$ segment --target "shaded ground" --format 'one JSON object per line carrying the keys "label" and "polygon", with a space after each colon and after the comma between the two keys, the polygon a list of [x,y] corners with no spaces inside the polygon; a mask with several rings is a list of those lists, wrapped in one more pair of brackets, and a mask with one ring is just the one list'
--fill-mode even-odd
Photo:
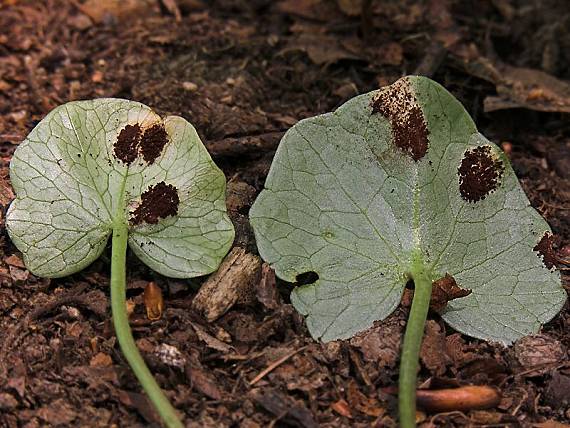
{"label": "shaded ground", "polygon": [[[365,13],[343,1],[216,1],[207,7],[198,0],[159,1],[9,1],[0,5],[0,175],[5,178],[12,150],[50,109],[69,100],[98,97],[122,97],[140,101],[163,113],[181,115],[193,123],[230,181],[229,207],[238,232],[237,243],[255,253],[255,245],[245,216],[256,192],[260,191],[281,133],[301,118],[333,109],[353,95],[377,88],[412,72],[431,75],[463,101],[482,131],[507,151],[532,203],[552,225],[561,254],[570,257],[570,92],[563,80],[570,81],[570,7],[566,1],[372,1]],[[176,281],[157,276],[132,257],[129,261],[129,296],[135,307],[131,319],[140,350],[176,407],[185,413],[187,426],[205,427],[328,426],[395,426],[396,403],[389,391],[396,384],[398,347],[407,311],[405,305],[383,323],[351,341],[319,344],[312,341],[302,321],[288,303],[288,285],[278,284],[280,295],[270,293],[273,282],[268,272],[256,283],[258,299],[246,299],[212,324],[190,308],[199,281]],[[25,269],[15,249],[3,233],[0,281],[0,426],[149,426],[157,421],[118,350],[110,323],[108,291],[109,253],[79,275],[51,281],[34,278]],[[421,381],[433,385],[487,384],[499,387],[504,397],[496,410],[418,415],[424,426],[555,426],[554,421],[569,422],[570,365],[568,358],[570,313],[567,306],[538,336],[524,339],[507,349],[464,337],[445,327],[437,315],[430,315],[422,357]],[[160,321],[148,320],[142,293],[152,280],[164,291],[165,309]],[[265,369],[287,355],[287,360],[252,385],[248,384]],[[0,202],[7,206],[10,190],[1,185]]]}

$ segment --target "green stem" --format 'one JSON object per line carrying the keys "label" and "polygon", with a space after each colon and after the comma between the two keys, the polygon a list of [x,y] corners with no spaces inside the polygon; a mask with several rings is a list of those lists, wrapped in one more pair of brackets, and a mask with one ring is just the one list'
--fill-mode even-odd
{"label": "green stem", "polygon": [[122,352],[143,388],[168,428],[182,428],[183,426],[174,407],[171,405],[149,370],[139,352],[131,332],[126,309],[126,257],[128,230],[125,224],[117,222],[113,228],[111,269],[111,296],[112,316],[116,335]]}
{"label": "green stem", "polygon": [[419,356],[432,290],[432,281],[429,274],[425,269],[422,262],[417,259],[412,268],[412,277],[414,281],[415,289],[412,304],[407,323],[401,354],[401,359],[399,375],[399,415],[401,428],[412,428],[416,427],[416,390],[417,374],[419,362]]}

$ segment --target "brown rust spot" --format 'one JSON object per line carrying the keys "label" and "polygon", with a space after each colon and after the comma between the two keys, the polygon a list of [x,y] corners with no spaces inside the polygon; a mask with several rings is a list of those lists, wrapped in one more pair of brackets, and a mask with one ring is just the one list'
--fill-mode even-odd
{"label": "brown rust spot", "polygon": [[448,302],[451,300],[463,297],[470,295],[472,291],[468,289],[464,289],[458,286],[454,278],[450,275],[446,273],[444,277],[437,280],[432,283],[432,292],[430,304],[430,308],[436,312],[441,313],[446,307]]}
{"label": "brown rust spot", "polygon": [[151,164],[159,157],[168,141],[167,133],[163,124],[156,124],[145,130],[140,143],[140,150],[144,160],[148,163]]}
{"label": "brown rust spot", "polygon": [[476,202],[483,199],[497,188],[504,172],[503,162],[492,154],[490,146],[479,146],[465,152],[464,156],[458,169],[459,181],[459,189],[461,194],[464,199],[470,202]]}
{"label": "brown rust spot", "polygon": [[428,149],[428,130],[424,115],[413,94],[406,80],[400,80],[382,91],[372,102],[372,113],[379,113],[390,121],[392,130],[392,137],[395,145],[411,157],[415,162],[424,157]]}
{"label": "brown rust spot", "polygon": [[121,130],[114,145],[114,156],[126,164],[130,164],[137,158],[141,135],[141,129],[139,124],[135,124],[133,125],[126,125],[124,129]]}
{"label": "brown rust spot", "polygon": [[150,186],[141,196],[141,203],[135,210],[131,212],[131,223],[135,225],[143,223],[156,224],[159,220],[167,217],[176,215],[178,213],[179,197],[177,190],[174,186],[170,184],[166,185],[163,181],[153,186]]}
{"label": "brown rust spot", "polygon": [[557,258],[553,248],[554,238],[552,234],[548,232],[546,232],[538,243],[533,249],[535,251],[541,256],[544,264],[549,270],[555,267]]}

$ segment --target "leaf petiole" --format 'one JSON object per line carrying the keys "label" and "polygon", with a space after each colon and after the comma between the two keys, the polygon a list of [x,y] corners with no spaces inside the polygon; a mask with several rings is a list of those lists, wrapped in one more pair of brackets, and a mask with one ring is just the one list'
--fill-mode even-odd
{"label": "leaf petiole", "polygon": [[432,292],[432,282],[430,273],[426,269],[420,259],[415,259],[411,268],[411,276],[414,281],[414,295],[406,327],[402,348],[399,375],[399,420],[401,428],[416,428],[416,384],[420,350]]}
{"label": "leaf petiole", "polygon": [[112,317],[117,338],[122,352],[143,388],[168,428],[182,428],[183,424],[180,420],[175,409],[164,394],[146,365],[138,350],[130,329],[126,307],[126,256],[128,237],[127,225],[117,220],[113,226],[111,266],[111,295]]}

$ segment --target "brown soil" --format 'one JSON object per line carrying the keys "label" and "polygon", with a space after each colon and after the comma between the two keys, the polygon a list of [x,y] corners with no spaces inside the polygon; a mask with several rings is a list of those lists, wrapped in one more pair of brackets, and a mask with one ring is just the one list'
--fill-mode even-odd
{"label": "brown soil", "polygon": [[[230,214],[236,226],[236,242],[254,253],[256,247],[246,215],[256,192],[261,190],[280,136],[297,120],[336,108],[352,96],[395,82],[400,76],[415,72],[430,75],[462,101],[482,132],[493,141],[502,144],[530,200],[553,227],[555,250],[567,255],[570,242],[570,163],[570,122],[550,94],[564,95],[563,91],[546,91],[550,79],[518,82],[521,67],[532,67],[556,79],[570,80],[570,38],[567,0],[364,1],[365,14],[344,1],[268,0],[68,1],[6,0],[0,5],[0,200],[9,199],[8,166],[15,147],[52,108],[66,101],[99,97],[119,97],[143,102],[161,114],[177,114],[192,122],[229,181]],[[290,285],[277,281],[265,265],[256,292],[258,302],[238,304],[210,324],[191,307],[201,280],[183,281],[159,277],[132,256],[128,261],[128,295],[133,311],[130,318],[139,349],[159,382],[190,427],[396,427],[397,402],[393,389],[397,382],[399,347],[408,309],[406,303],[377,327],[348,341],[320,344],[311,339],[301,318],[289,304]],[[87,269],[71,277],[49,280],[31,276],[6,234],[2,234],[0,261],[0,427],[109,427],[158,426],[158,421],[119,351],[109,318],[109,251]],[[421,426],[556,427],[555,423],[570,423],[567,395],[570,382],[570,312],[567,305],[542,331],[507,348],[462,336],[443,324],[437,314],[430,314],[422,349],[419,379],[423,387],[438,388],[483,384],[499,389],[502,399],[493,409],[442,413],[424,411],[418,414]],[[160,320],[148,320],[142,292],[153,281],[163,290],[164,308]]]}

